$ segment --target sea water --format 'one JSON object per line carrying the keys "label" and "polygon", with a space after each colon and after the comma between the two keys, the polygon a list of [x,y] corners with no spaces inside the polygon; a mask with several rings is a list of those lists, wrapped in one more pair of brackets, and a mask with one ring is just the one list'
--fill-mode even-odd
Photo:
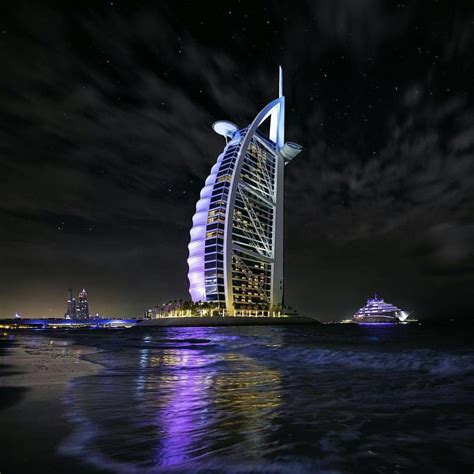
{"label": "sea water", "polygon": [[59,451],[97,468],[121,472],[150,472],[160,470],[194,471],[262,472],[471,472],[474,465],[473,441],[474,437],[474,356],[469,333],[461,328],[408,325],[388,326],[323,325],[298,327],[156,328],[143,330],[83,332],[72,336],[76,343],[93,345],[100,351],[88,358],[105,367],[98,375],[77,379],[70,385],[63,398],[67,416],[75,429],[62,443]]}

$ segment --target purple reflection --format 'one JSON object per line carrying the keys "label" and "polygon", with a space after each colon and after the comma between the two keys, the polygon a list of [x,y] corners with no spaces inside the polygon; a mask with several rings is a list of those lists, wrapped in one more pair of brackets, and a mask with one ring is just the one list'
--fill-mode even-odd
{"label": "purple reflection", "polygon": [[[208,405],[209,391],[212,384],[213,373],[207,367],[205,372],[198,370],[208,364],[209,356],[203,356],[198,348],[174,348],[164,351],[161,360],[161,369],[165,369],[160,378],[157,397],[165,397],[165,402],[157,416],[157,423],[159,430],[159,445],[156,450],[155,459],[157,465],[164,467],[176,467],[185,463],[195,456],[196,449],[203,448],[200,434],[199,425],[205,424],[207,419],[204,408]],[[204,332],[202,328],[190,328],[186,333],[186,339],[200,339],[209,335],[208,330]]]}

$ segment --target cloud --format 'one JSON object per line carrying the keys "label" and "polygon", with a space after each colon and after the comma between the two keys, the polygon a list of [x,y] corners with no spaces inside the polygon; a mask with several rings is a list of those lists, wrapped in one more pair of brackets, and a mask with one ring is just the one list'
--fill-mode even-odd
{"label": "cloud", "polygon": [[437,262],[441,264],[456,264],[470,257],[474,257],[474,224],[463,225],[458,223],[454,223],[445,222],[434,225],[428,231],[428,235],[433,245],[434,256]]}
{"label": "cloud", "polygon": [[330,2],[321,1],[311,2],[316,22],[323,36],[331,43],[337,42],[343,45],[349,44],[353,52],[358,55],[376,53],[380,44],[384,41],[403,30],[412,16],[412,9],[407,5],[403,5],[403,9],[390,7],[387,3],[380,0],[334,0]]}
{"label": "cloud", "polygon": [[[309,156],[301,156],[289,171],[287,199],[292,221],[306,222],[307,231],[313,235],[340,243],[363,240],[395,233],[410,233],[415,241],[428,240],[437,246],[432,255],[435,260],[463,259],[469,256],[473,241],[468,238],[467,230],[472,222],[474,195],[472,180],[474,173],[474,160],[472,144],[474,125],[467,102],[455,97],[436,102],[424,93],[425,85],[408,86],[402,95],[398,108],[386,117],[384,140],[378,149],[362,155],[322,142],[317,149],[308,150]],[[437,224],[445,220],[449,221],[449,233]]]}

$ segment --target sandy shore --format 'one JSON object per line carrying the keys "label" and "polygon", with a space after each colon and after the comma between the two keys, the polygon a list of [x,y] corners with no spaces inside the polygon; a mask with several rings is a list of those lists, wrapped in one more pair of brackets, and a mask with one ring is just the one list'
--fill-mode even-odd
{"label": "sandy shore", "polygon": [[5,350],[5,354],[0,358],[0,364],[7,367],[3,370],[0,379],[0,387],[24,387],[47,386],[66,384],[70,380],[77,377],[95,374],[100,370],[101,366],[81,359],[82,356],[96,352],[93,349],[72,344],[70,340],[55,339],[47,336],[29,335],[15,336],[13,345]]}
{"label": "sandy shore", "polygon": [[0,472],[67,472],[72,473],[95,472],[72,458],[67,458],[58,455],[58,448],[63,440],[71,433],[72,427],[66,419],[61,399],[69,381],[78,377],[96,374],[103,367],[81,359],[82,356],[95,352],[93,348],[74,345],[71,340],[50,338],[48,334],[15,334],[13,344],[4,345],[0,359],[0,402],[0,417],[2,429],[0,431]]}

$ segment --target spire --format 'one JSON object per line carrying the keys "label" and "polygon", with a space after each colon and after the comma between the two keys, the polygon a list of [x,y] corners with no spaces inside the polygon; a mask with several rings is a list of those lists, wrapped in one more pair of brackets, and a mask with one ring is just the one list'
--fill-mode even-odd
{"label": "spire", "polygon": [[281,66],[279,66],[279,96],[280,98],[283,97],[283,71]]}
{"label": "spire", "polygon": [[283,95],[283,71],[281,66],[279,66],[279,88],[278,86],[279,97],[278,98],[279,102],[278,106],[273,109],[271,113],[270,134],[270,139],[274,141],[277,145],[278,149],[282,148],[284,144],[284,135],[285,113],[285,99]]}

